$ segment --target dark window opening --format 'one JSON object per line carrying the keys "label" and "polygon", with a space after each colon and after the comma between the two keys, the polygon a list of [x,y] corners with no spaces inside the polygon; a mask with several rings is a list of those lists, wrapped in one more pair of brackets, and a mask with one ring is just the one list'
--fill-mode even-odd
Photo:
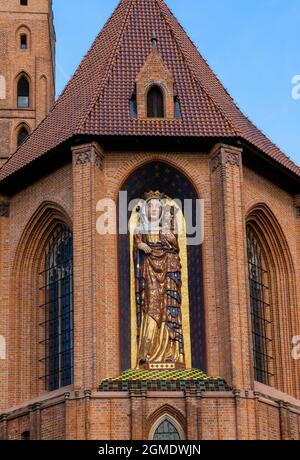
{"label": "dark window opening", "polygon": [[251,309],[252,329],[253,350],[254,368],[255,380],[266,385],[272,385],[274,376],[273,372],[272,339],[272,323],[270,299],[270,291],[269,274],[266,268],[264,258],[261,247],[251,227],[247,226],[247,244],[248,258],[249,276],[250,298]]}
{"label": "dark window opening", "polygon": [[131,118],[137,119],[137,105],[136,92],[134,92],[131,97],[130,102],[130,112]]}
{"label": "dark window opening", "polygon": [[22,76],[19,80],[18,82],[17,89],[17,103],[19,108],[28,108],[29,106],[29,83],[26,77]]}
{"label": "dark window opening", "polygon": [[42,298],[44,303],[40,306],[42,321],[40,324],[40,331],[42,335],[42,339],[39,343],[43,351],[42,357],[40,360],[44,374],[41,378],[44,382],[46,390],[51,391],[71,384],[73,380],[73,241],[72,234],[65,226],[60,225],[52,236],[46,251],[45,264],[44,271],[40,273]]}
{"label": "dark window opening", "polygon": [[25,127],[21,127],[18,133],[17,144],[18,147],[25,141],[29,134],[27,129]]}
{"label": "dark window opening", "polygon": [[29,5],[28,4],[28,0],[20,0],[20,5],[25,6]]}
{"label": "dark window opening", "polygon": [[163,96],[162,92],[158,86],[153,86],[149,91],[147,97],[147,114],[148,118],[164,118],[164,103]]}
{"label": "dark window opening", "polygon": [[21,34],[20,39],[20,43],[21,49],[26,50],[27,48],[27,35],[25,34]]}
{"label": "dark window opening", "polygon": [[179,100],[177,96],[175,96],[174,99],[174,118],[177,119],[181,119],[182,117],[181,113],[181,109]]}
{"label": "dark window opening", "polygon": [[21,435],[21,440],[28,441],[30,440],[30,431],[24,431]]}
{"label": "dark window opening", "polygon": [[158,427],[154,435],[154,440],[167,441],[173,440],[177,440],[177,441],[181,440],[178,430],[175,427],[169,420],[164,420]]}

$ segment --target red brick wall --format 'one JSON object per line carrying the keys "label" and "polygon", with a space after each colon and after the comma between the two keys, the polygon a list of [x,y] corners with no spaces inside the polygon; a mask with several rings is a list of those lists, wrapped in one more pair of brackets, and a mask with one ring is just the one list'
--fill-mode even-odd
{"label": "red brick wall", "polygon": [[[282,250],[281,259],[290,260],[291,269],[284,267],[282,279],[278,281],[276,286],[271,286],[274,295],[276,289],[280,301],[278,305],[273,305],[274,315],[274,338],[275,382],[275,386],[280,390],[288,393],[295,397],[300,397],[299,375],[300,369],[300,361],[292,360],[292,337],[300,334],[300,318],[299,314],[300,294],[296,281],[300,276],[300,262],[298,244],[299,246],[299,226],[294,207],[294,197],[249,169],[244,168],[244,200],[245,220],[253,208],[262,204],[273,217],[274,223],[277,227],[270,228],[271,233],[275,232]],[[281,230],[283,236],[279,235]]]}
{"label": "red brick wall", "polygon": [[[256,205],[263,203],[271,210],[283,232],[295,271],[295,277],[289,280],[291,288],[283,296],[296,292],[295,280],[299,277],[299,224],[294,211],[294,198],[247,168],[241,169],[238,150],[219,146],[208,160],[207,153],[142,153],[104,152],[94,144],[73,151],[74,163],[62,168],[10,198],[10,218],[0,218],[1,310],[6,320],[0,324],[8,338],[9,365],[0,361],[1,411],[6,413],[8,408],[17,405],[26,406],[26,402],[44,393],[38,381],[38,353],[36,332],[38,300],[36,294],[36,283],[30,276],[40,266],[35,254],[41,254],[49,226],[53,219],[63,219],[74,226],[74,255],[76,263],[74,284],[77,288],[74,305],[75,311],[75,373],[74,388],[79,392],[50,408],[43,407],[39,416],[36,410],[31,415],[30,424],[40,425],[35,435],[46,439],[64,437],[83,439],[135,438],[148,437],[150,420],[167,404],[177,410],[179,419],[188,420],[184,428],[189,438],[214,439],[297,437],[299,433],[299,408],[295,408],[295,402],[288,404],[288,418],[276,402],[262,402],[262,396],[253,395],[254,384],[251,369],[252,352],[250,343],[251,333],[247,300],[247,266],[235,262],[245,259],[245,222],[249,211]],[[200,198],[205,199],[205,239],[203,245],[204,288],[207,355],[207,373],[224,377],[243,392],[225,397],[218,395],[196,399],[192,396],[144,397],[107,398],[96,394],[91,398],[88,390],[94,389],[105,378],[118,375],[120,371],[119,340],[118,249],[117,235],[100,236],[96,232],[96,203],[101,197],[116,199],[122,184],[134,170],[150,161],[165,161],[189,177]],[[282,353],[277,359],[279,371],[277,388],[295,397],[299,397],[299,362],[293,362],[290,357],[291,334],[296,332],[299,325],[297,291],[295,303],[282,319],[277,339]],[[6,423],[10,438],[18,435],[26,424],[19,416],[11,414],[7,419],[0,419],[2,434]],[[221,239],[222,228],[226,228],[226,238]],[[239,289],[238,296],[233,292],[232,285]],[[229,356],[224,357],[224,349],[229,349]],[[234,308],[229,309],[231,298],[234,302]],[[216,233],[221,242],[218,247]],[[220,258],[224,249],[225,259]]]}
{"label": "red brick wall", "polygon": [[[248,439],[273,440],[286,439],[300,439],[300,405],[280,404],[274,400],[268,400],[263,396],[254,396],[253,393],[242,394],[239,400],[230,392],[224,394],[186,395],[182,393],[154,394],[149,395],[120,393],[72,392],[68,395],[63,396],[56,403],[46,398],[35,409],[31,406],[9,414],[4,422],[0,418],[0,439],[21,439],[23,431],[30,431],[31,439],[56,440],[60,439],[97,440],[127,440],[131,439],[148,440],[151,430],[163,416],[171,417],[181,428],[180,430],[188,440],[225,440]],[[194,408],[192,412],[190,405]]]}
{"label": "red brick wall", "polygon": [[[7,253],[3,251],[6,240],[1,238],[1,260],[6,261],[5,269],[1,270],[1,293],[3,301],[0,306],[8,319],[6,336],[9,365],[9,390],[2,392],[0,398],[2,409],[4,408],[2,400],[7,401],[6,406],[14,406],[39,394],[42,390],[41,382],[39,382],[37,333],[38,311],[39,300],[38,295],[38,275],[41,260],[37,258],[38,251],[42,250],[42,245],[46,236],[44,233],[52,219],[65,217],[69,222],[72,216],[72,188],[71,165],[64,167],[14,196],[10,202],[10,219],[0,219],[6,226],[6,235],[9,239]],[[45,210],[52,209],[50,213]]]}

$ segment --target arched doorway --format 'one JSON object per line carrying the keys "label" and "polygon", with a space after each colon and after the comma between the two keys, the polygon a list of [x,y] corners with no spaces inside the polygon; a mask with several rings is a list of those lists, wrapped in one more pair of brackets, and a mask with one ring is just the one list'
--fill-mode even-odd
{"label": "arched doorway", "polygon": [[[186,199],[191,200],[193,210],[196,210],[197,193],[192,183],[179,171],[166,163],[154,161],[134,171],[127,179],[120,190],[127,191],[128,203],[136,199],[142,198],[147,191],[154,190],[159,190],[173,199],[181,200],[183,206]],[[205,371],[205,340],[204,317],[203,276],[201,246],[187,246],[188,283],[189,293],[189,306],[191,345],[192,366]],[[131,367],[131,333],[130,270],[130,235],[119,235],[119,293],[120,315],[120,334],[121,368],[125,370]],[[196,212],[192,212],[194,219],[196,219]],[[131,213],[128,212],[128,220]],[[193,225],[197,224],[194,220]]]}

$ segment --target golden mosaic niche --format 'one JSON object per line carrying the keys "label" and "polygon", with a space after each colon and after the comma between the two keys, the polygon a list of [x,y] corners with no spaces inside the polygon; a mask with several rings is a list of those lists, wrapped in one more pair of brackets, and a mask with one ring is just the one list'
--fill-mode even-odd
{"label": "golden mosaic niche", "polygon": [[[185,364],[189,369],[192,365],[191,346],[190,317],[188,279],[187,243],[186,238],[186,222],[182,211],[178,205],[173,199],[163,195],[165,197],[167,205],[175,207],[177,211],[178,241],[180,250],[180,254],[182,269],[182,308],[181,308],[184,343]],[[131,366],[134,368],[137,364],[137,343],[136,306],[135,283],[135,277],[133,255],[133,240],[134,230],[139,222],[139,217],[136,209],[143,204],[140,201],[132,212],[130,220],[130,292],[131,314]],[[163,196],[158,192],[149,192],[146,196],[150,197],[154,194],[160,194],[156,196]]]}

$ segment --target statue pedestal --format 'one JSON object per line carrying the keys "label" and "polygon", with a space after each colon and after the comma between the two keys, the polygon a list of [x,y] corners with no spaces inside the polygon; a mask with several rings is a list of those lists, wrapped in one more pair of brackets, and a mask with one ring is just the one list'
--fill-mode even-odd
{"label": "statue pedestal", "polygon": [[[117,377],[104,380],[99,387],[98,390],[102,392],[109,392],[113,391],[120,392],[127,392],[132,390],[137,391],[171,391],[169,392],[192,390],[222,392],[233,390],[228,386],[224,380],[218,377],[211,377],[207,375],[202,371],[197,369],[168,369],[156,368],[151,370],[147,369],[129,369]],[[150,363],[153,364],[171,364],[174,366],[183,366],[179,363]]]}

